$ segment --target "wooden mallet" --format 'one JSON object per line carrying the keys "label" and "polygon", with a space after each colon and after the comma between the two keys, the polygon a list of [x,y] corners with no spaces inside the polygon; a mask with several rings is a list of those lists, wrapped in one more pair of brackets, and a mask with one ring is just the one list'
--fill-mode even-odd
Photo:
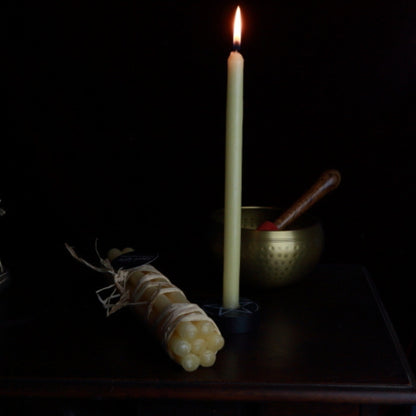
{"label": "wooden mallet", "polygon": [[324,172],[315,183],[312,187],[307,190],[296,202],[273,222],[267,221],[260,225],[256,230],[265,231],[277,231],[285,228],[329,192],[335,189],[339,186],[341,179],[340,171],[333,169]]}

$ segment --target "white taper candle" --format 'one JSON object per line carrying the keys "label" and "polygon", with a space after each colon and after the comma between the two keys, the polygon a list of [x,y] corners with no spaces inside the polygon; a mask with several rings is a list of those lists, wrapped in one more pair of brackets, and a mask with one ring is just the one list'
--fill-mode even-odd
{"label": "white taper candle", "polygon": [[241,34],[241,21],[240,8],[238,7],[236,13],[234,25],[234,50],[230,53],[227,63],[227,95],[226,118],[225,182],[224,238],[223,298],[223,307],[234,309],[239,306],[239,293],[241,230],[241,203],[242,181],[242,144],[243,122],[243,88],[244,60],[242,56],[237,50],[240,44]]}

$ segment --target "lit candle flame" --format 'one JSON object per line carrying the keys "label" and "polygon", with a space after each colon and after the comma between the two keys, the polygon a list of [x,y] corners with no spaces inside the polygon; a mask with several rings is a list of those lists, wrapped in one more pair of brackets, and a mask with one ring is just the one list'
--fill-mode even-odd
{"label": "lit candle flame", "polygon": [[241,20],[241,13],[239,5],[236,10],[234,22],[234,27],[233,42],[234,48],[239,49],[239,48],[241,44],[241,29],[242,25]]}

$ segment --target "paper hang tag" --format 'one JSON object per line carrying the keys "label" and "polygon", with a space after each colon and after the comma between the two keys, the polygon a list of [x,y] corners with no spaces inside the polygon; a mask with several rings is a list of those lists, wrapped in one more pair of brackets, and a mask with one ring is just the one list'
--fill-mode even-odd
{"label": "paper hang tag", "polygon": [[121,269],[129,269],[143,265],[151,263],[158,258],[158,253],[149,253],[134,251],[125,253],[114,259],[111,263],[115,270]]}

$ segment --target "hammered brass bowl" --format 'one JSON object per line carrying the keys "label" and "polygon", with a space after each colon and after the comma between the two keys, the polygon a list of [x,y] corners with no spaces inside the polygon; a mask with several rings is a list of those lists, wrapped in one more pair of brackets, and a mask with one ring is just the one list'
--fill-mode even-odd
{"label": "hammered brass bowl", "polygon": [[[290,285],[306,277],[316,266],[322,253],[324,241],[324,235],[320,220],[306,213],[293,222],[287,229],[278,231],[256,231],[257,227],[265,221],[272,221],[284,211],[274,207],[247,206],[242,208],[241,217],[242,224],[241,237],[241,268],[240,275],[242,283],[257,287],[276,287]],[[223,210],[214,212],[214,221],[218,228],[214,241],[214,251],[218,256],[222,256],[223,244]]]}

